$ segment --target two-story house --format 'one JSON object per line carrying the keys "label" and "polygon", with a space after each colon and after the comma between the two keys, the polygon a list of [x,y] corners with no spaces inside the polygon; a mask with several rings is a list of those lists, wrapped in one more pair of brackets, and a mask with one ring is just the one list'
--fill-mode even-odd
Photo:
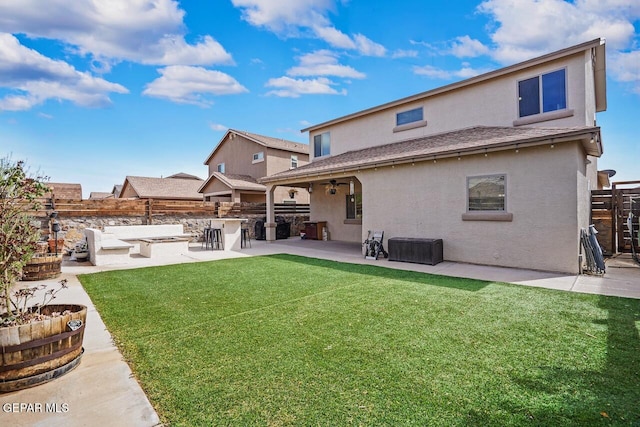
{"label": "two-story house", "polygon": [[[205,201],[244,202],[264,203],[266,199],[266,186],[258,182],[258,178],[280,172],[293,170],[309,163],[309,152],[308,145],[237,130],[229,129],[205,161],[204,164],[208,166],[208,178],[200,187],[198,191],[202,193]],[[292,202],[309,204],[309,195],[306,188],[299,188],[286,186],[274,189],[274,199],[276,203]]]}
{"label": "two-story house", "polygon": [[384,230],[385,238],[400,237],[443,238],[444,260],[575,273],[579,271],[580,229],[588,226],[590,215],[590,191],[598,186],[597,159],[602,153],[600,129],[596,124],[596,113],[606,110],[605,41],[597,39],[514,65],[308,127],[312,161],[304,167],[265,177],[260,181],[268,187],[267,239],[273,239],[272,189],[276,186],[297,186],[311,190],[311,220],[325,221],[331,239],[362,242],[369,230]]}

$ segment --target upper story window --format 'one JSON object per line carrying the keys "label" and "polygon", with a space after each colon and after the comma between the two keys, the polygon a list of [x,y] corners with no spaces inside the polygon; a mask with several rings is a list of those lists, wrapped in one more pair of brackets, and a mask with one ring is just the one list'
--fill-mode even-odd
{"label": "upper story window", "polygon": [[324,133],[320,134],[314,136],[314,157],[319,157],[326,156],[330,154],[330,135],[329,131]]}
{"label": "upper story window", "polygon": [[298,156],[296,155],[291,155],[291,164],[290,168],[293,169],[298,167]]}
{"label": "upper story window", "polygon": [[393,129],[393,132],[399,132],[420,127],[423,127],[427,125],[427,123],[424,119],[424,112],[423,107],[420,107],[400,112],[396,114],[396,125]]}
{"label": "upper story window", "polygon": [[566,82],[566,69],[562,69],[524,80],[518,82],[519,112],[519,117],[525,117],[537,114],[566,109],[567,105]]}
{"label": "upper story window", "polygon": [[424,120],[423,112],[423,108],[419,107],[414,109],[402,112],[396,114],[396,126],[399,126],[422,121]]}
{"label": "upper story window", "polygon": [[467,177],[467,193],[468,199],[467,212],[480,211],[505,211],[506,201],[506,175],[492,175],[472,177]]}
{"label": "upper story window", "polygon": [[252,163],[256,163],[264,161],[264,152],[253,153],[253,158]]}
{"label": "upper story window", "polygon": [[217,172],[225,174],[225,163],[221,163],[217,165]]}

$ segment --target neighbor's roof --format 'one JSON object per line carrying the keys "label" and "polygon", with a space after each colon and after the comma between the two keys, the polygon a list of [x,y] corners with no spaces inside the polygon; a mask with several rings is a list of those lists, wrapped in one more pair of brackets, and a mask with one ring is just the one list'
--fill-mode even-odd
{"label": "neighbor's roof", "polygon": [[77,200],[82,200],[82,189],[81,184],[66,183],[62,183],[44,182],[52,191],[44,196],[50,199],[52,193],[54,198],[58,199]]}
{"label": "neighbor's roof", "polygon": [[457,82],[377,106],[334,119],[302,129],[301,132],[312,131],[332,125],[396,107],[405,104],[466,87],[542,64],[546,62],[562,58],[591,49],[596,49],[595,79],[596,111],[606,111],[606,80],[605,57],[605,39],[598,38],[591,41],[566,48],[535,58]]}
{"label": "neighbor's roof", "polygon": [[275,138],[239,130],[229,129],[222,138],[217,145],[204,162],[205,166],[209,162],[216,152],[228,138],[231,134],[241,136],[258,144],[265,147],[302,154],[309,154],[309,146],[306,144],[290,141],[279,138]]}
{"label": "neighbor's roof", "polygon": [[198,193],[198,189],[202,183],[202,179],[163,178],[127,176],[123,187],[129,184],[140,198],[174,199],[189,200],[202,200],[202,195]]}
{"label": "neighbor's roof", "polygon": [[199,187],[198,192],[203,193],[205,189],[215,178],[231,189],[236,190],[258,191],[262,192],[266,191],[266,186],[258,183],[255,178],[248,175],[228,174],[223,174],[219,172],[213,172],[213,174]]}
{"label": "neighbor's roof", "polygon": [[91,200],[101,199],[114,198],[114,194],[109,192],[91,192],[89,198]]}
{"label": "neighbor's roof", "polygon": [[165,177],[167,178],[186,179],[191,179],[203,181],[202,180],[200,177],[182,172]]}
{"label": "neighbor's roof", "polygon": [[[499,127],[478,126],[422,137],[348,152],[325,158],[321,158],[301,167],[261,178],[260,182],[267,183],[336,172],[370,168],[381,166],[428,160],[439,158],[475,154],[515,148],[517,146],[521,148],[549,143],[559,143],[580,140],[589,155],[600,156],[602,152],[599,127],[576,127],[554,128],[526,127]],[[590,142],[594,135],[594,143]]]}

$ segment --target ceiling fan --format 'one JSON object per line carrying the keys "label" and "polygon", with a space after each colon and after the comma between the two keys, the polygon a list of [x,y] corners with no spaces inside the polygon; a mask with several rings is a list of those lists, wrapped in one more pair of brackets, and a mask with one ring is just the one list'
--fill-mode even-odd
{"label": "ceiling fan", "polygon": [[327,192],[332,195],[335,195],[339,186],[342,185],[350,185],[347,183],[339,183],[334,179],[333,179],[328,182],[330,183],[325,183],[325,187]]}

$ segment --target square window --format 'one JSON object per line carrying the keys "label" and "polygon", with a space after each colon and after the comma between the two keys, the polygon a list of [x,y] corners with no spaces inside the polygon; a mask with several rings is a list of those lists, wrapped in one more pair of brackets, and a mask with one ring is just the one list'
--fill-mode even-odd
{"label": "square window", "polygon": [[253,162],[258,162],[263,160],[264,158],[264,153],[262,152],[258,152],[260,153],[254,153],[253,156]]}
{"label": "square window", "polygon": [[524,80],[518,82],[519,117],[525,117],[537,114],[565,109],[567,108],[566,83],[566,70],[562,69]]}
{"label": "square window", "polygon": [[330,154],[330,136],[329,132],[328,132],[317,135],[314,136],[314,157],[320,157],[325,156]]}
{"label": "square window", "polygon": [[418,108],[402,112],[396,114],[396,126],[398,126],[416,122],[423,121],[424,118],[423,113],[423,107]]}
{"label": "square window", "polygon": [[505,211],[506,199],[506,175],[486,175],[488,176],[467,177],[467,211]]}
{"label": "square window", "polygon": [[220,173],[224,174],[225,172],[225,163],[221,163],[217,165],[217,171]]}
{"label": "square window", "polygon": [[298,156],[296,155],[291,155],[291,164],[290,168],[293,169],[298,167]]}

